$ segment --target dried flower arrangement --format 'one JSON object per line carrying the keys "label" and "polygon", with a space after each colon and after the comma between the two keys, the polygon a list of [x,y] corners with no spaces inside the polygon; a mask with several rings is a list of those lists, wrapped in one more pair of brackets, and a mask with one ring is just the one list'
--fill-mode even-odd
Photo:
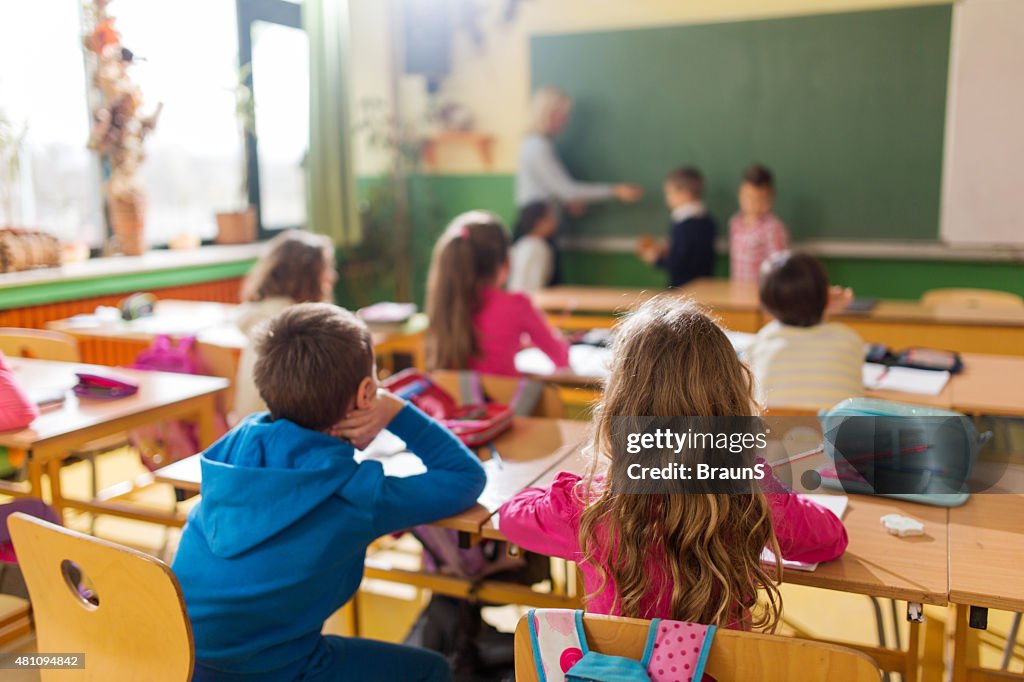
{"label": "dried flower arrangement", "polygon": [[144,227],[145,219],[145,194],[137,173],[144,156],[143,140],[155,127],[162,104],[149,116],[142,115],[142,93],[128,73],[135,57],[133,53],[122,45],[120,35],[114,26],[114,18],[108,15],[107,7],[111,0],[91,0],[85,4],[85,17],[89,30],[82,41],[90,57],[92,80],[95,90],[95,101],[92,112],[94,122],[88,145],[102,157],[109,173],[105,186],[111,225],[122,252],[128,255],[138,255],[145,251]]}

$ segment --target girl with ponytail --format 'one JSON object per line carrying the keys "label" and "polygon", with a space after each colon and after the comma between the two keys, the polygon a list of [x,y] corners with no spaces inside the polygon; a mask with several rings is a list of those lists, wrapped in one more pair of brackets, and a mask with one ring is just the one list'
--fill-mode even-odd
{"label": "girl with ponytail", "polygon": [[515,376],[515,356],[525,343],[537,346],[561,369],[568,366],[568,344],[547,323],[543,316],[524,294],[506,292],[503,288],[509,272],[509,239],[505,227],[495,215],[482,211],[472,211],[458,216],[449,224],[434,247],[427,284],[427,313],[429,320],[427,343],[428,364],[430,369],[476,370],[482,373]]}

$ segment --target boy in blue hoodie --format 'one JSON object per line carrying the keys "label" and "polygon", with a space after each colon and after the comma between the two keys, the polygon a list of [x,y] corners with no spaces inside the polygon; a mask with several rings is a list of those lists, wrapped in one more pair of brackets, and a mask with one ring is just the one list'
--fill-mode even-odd
{"label": "boy in blue hoodie", "polygon": [[[173,566],[182,587],[196,642],[195,680],[291,681],[355,680],[432,682],[451,679],[446,661],[434,652],[370,640],[320,635],[324,620],[353,597],[361,581],[366,548],[377,537],[450,516],[474,504],[486,481],[480,462],[451,433],[410,404],[378,388],[371,337],[364,324],[347,311],[328,304],[310,303],[292,306],[271,320],[256,339],[255,383],[270,412],[251,415],[202,455],[203,499],[189,516]],[[426,466],[426,473],[404,478],[386,477],[377,461],[354,462],[354,448],[363,448],[384,428],[399,436]]]}

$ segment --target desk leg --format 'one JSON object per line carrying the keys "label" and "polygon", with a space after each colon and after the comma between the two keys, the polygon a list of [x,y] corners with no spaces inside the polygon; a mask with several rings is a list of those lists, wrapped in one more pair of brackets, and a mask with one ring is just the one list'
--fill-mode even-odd
{"label": "desk leg", "polygon": [[42,479],[43,467],[37,458],[32,457],[30,452],[27,463],[28,476],[30,488],[30,496],[42,499],[43,495]]}
{"label": "desk leg", "polygon": [[62,460],[59,458],[52,458],[47,462],[46,471],[50,481],[51,499],[51,504],[62,524],[64,521],[64,499],[62,494],[61,479],[60,480]]}
{"label": "desk leg", "polygon": [[917,680],[920,660],[919,640],[921,623],[918,621],[909,621],[908,639],[903,677],[903,681],[910,681]]}
{"label": "desk leg", "polygon": [[203,402],[201,408],[196,414],[197,433],[200,450],[204,450],[212,444],[217,438],[217,431],[214,417],[216,406],[215,402],[212,398]]}
{"label": "desk leg", "polygon": [[969,618],[970,606],[959,605],[952,606],[954,630],[952,658],[951,665],[951,682],[965,682],[968,678],[968,669],[974,665],[970,651],[968,640],[970,635]]}

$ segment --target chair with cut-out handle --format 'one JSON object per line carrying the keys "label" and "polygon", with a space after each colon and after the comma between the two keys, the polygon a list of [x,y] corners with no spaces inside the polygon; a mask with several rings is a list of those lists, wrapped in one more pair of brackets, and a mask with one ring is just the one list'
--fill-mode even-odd
{"label": "chair with cut-out handle", "polygon": [[41,670],[41,682],[69,679],[93,681],[144,679],[153,682],[184,682],[191,679],[194,662],[194,646],[191,628],[178,581],[166,563],[144,553],[49,523],[21,513],[11,514],[7,523],[29,592],[39,652],[85,653],[84,670]]}
{"label": "chair with cut-out handle", "polygon": [[[785,682],[798,679],[808,682],[843,680],[847,682],[880,682],[881,671],[875,662],[865,654],[852,649],[828,643],[719,628],[715,634],[704,672],[718,682],[729,682],[755,679],[761,682]],[[583,625],[589,648],[599,653],[641,660],[648,639],[650,621],[623,617],[584,614]],[[525,615],[517,625],[514,642],[516,682],[538,682],[529,623]]]}

